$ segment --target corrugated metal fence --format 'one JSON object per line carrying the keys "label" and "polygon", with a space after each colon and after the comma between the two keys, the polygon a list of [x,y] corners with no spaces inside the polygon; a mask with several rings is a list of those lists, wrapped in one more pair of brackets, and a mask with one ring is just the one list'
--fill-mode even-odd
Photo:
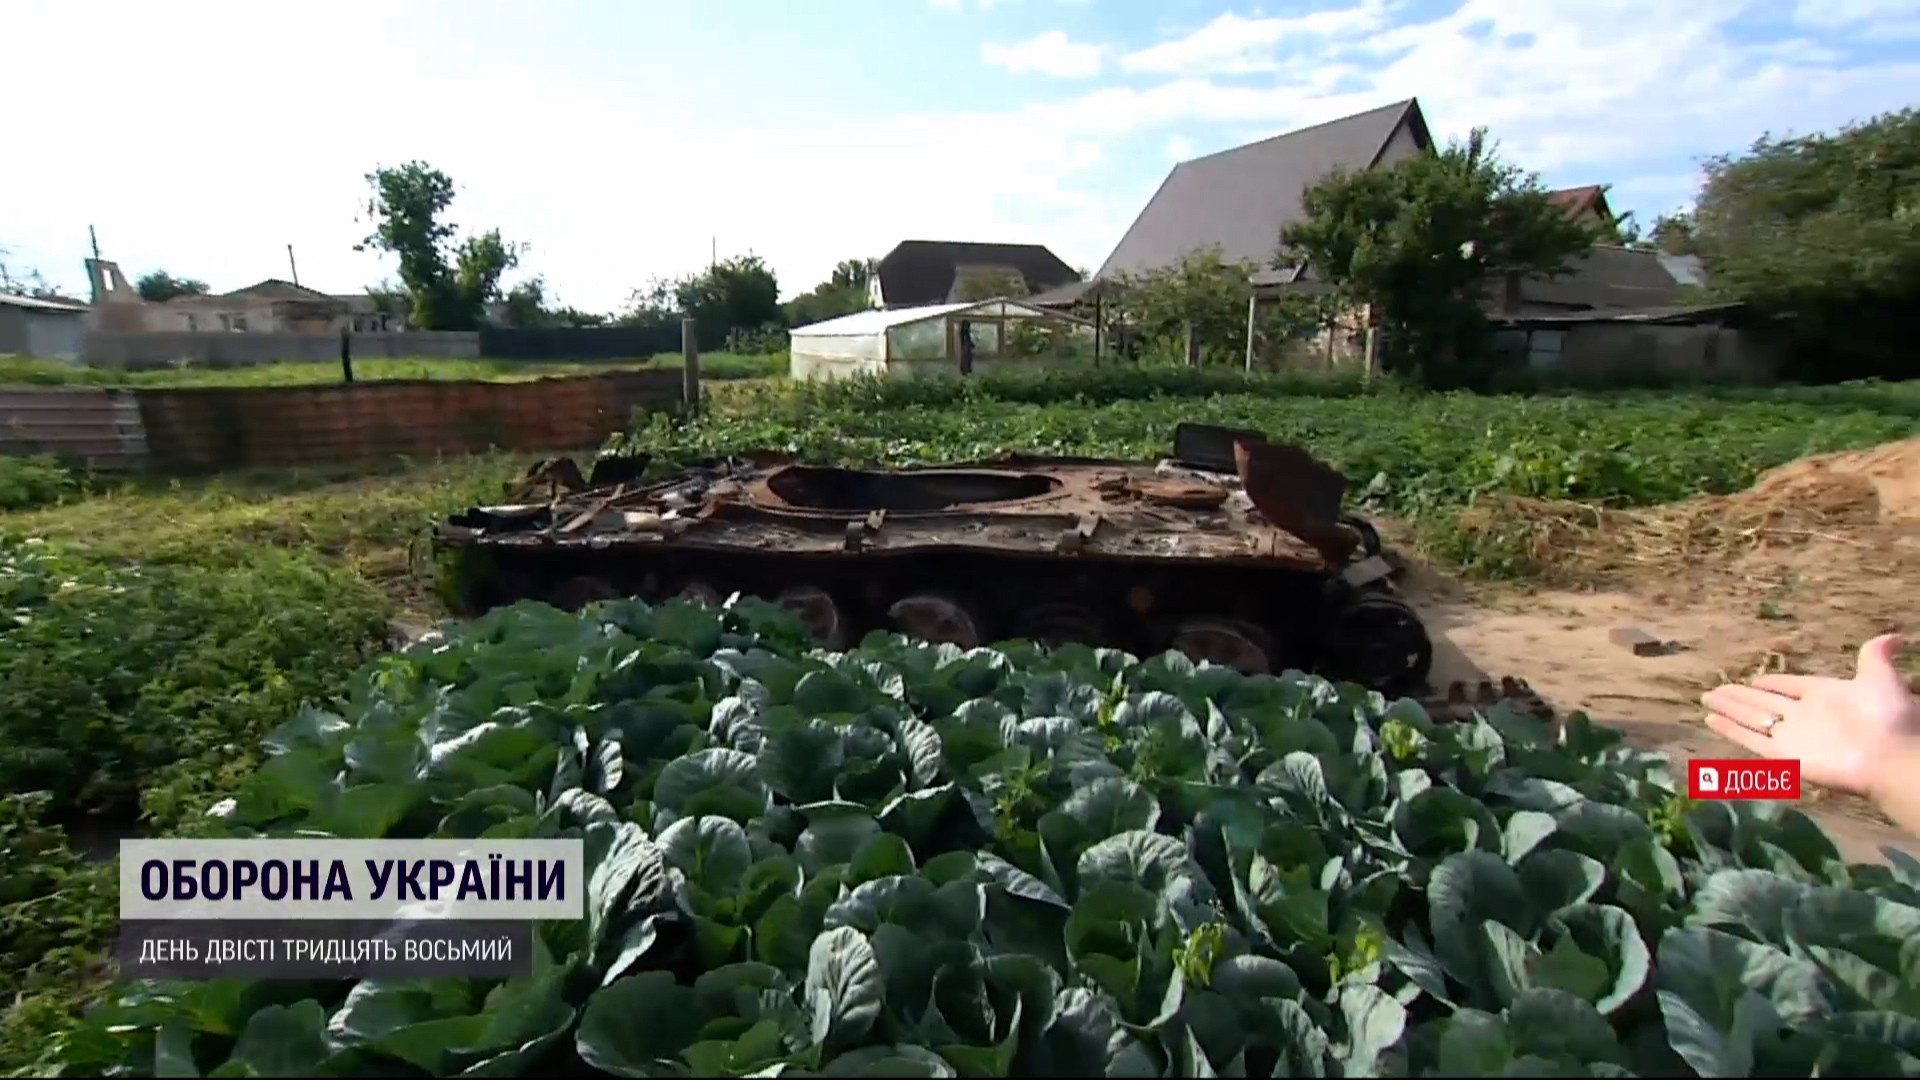
{"label": "corrugated metal fence", "polygon": [[144,467],[149,453],[138,399],[132,391],[73,388],[24,389],[0,387],[0,455],[50,454],[85,461],[104,471],[132,471]]}
{"label": "corrugated metal fence", "polygon": [[49,453],[80,460],[107,472],[151,467],[169,473],[195,473],[256,466],[287,467],[373,460],[391,456],[514,450],[577,449],[597,445],[630,423],[636,411],[671,409],[682,401],[682,377],[679,371],[632,371],[507,383],[428,381],[369,382],[323,386],[214,389],[175,388],[123,391],[0,388],[0,454]]}

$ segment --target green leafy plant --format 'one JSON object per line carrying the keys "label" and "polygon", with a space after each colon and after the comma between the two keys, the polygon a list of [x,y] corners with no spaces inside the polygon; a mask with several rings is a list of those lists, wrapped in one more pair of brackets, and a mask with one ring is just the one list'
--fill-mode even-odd
{"label": "green leafy plant", "polygon": [[81,812],[131,814],[145,796],[148,811],[170,822],[188,807],[194,790],[244,765],[267,719],[308,698],[324,696],[384,642],[384,602],[370,587],[346,574],[294,555],[257,551],[237,568],[214,572],[185,566],[111,567],[54,544],[0,534],[0,790],[50,792],[50,813],[66,818]]}
{"label": "green leafy plant", "polygon": [[1353,499],[1402,517],[1456,510],[1487,494],[1503,494],[1621,506],[1641,506],[1742,489],[1765,469],[1813,453],[1864,446],[1920,433],[1920,384],[1883,384],[1753,393],[1730,391],[1496,396],[1363,390],[1359,384],[1326,379],[1249,377],[1219,372],[1117,368],[1031,377],[787,383],[738,396],[689,425],[654,416],[613,442],[612,452],[649,452],[661,460],[683,460],[773,447],[817,464],[945,462],[990,458],[1012,451],[1153,459],[1166,454],[1180,421],[1256,428],[1274,438],[1301,443],[1354,478]]}
{"label": "green leafy plant", "polygon": [[82,480],[49,454],[27,457],[0,456],[0,511],[25,510],[59,502],[63,498],[80,494],[83,490]]}
{"label": "green leafy plant", "polygon": [[501,610],[361,669],[337,712],[303,708],[265,740],[271,760],[220,805],[217,830],[230,836],[583,837],[588,855],[587,919],[538,925],[534,974],[519,979],[123,985],[53,1055],[69,1073],[95,1075],[582,1075],[668,1076],[1755,1075],[1900,1075],[1920,1069],[1909,946],[1920,934],[1920,863],[1850,868],[1817,824],[1795,811],[1716,802],[1679,810],[1670,766],[1576,715],[1559,730],[1501,707],[1460,725],[1435,723],[1416,706],[1294,673],[1254,677],[1181,658],[1013,642],[972,651],[875,634],[843,655],[806,649],[792,617],[752,600],[722,610],[617,601],[571,615],[531,603]]}

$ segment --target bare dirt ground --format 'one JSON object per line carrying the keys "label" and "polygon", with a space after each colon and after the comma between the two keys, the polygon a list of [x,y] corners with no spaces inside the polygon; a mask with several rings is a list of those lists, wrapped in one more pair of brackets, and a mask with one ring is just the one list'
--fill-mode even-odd
{"label": "bare dirt ground", "polygon": [[[1595,512],[1517,503],[1503,511],[1540,523],[1539,558],[1579,586],[1553,590],[1468,589],[1415,569],[1406,587],[1437,637],[1434,682],[1518,675],[1562,713],[1576,711],[1621,728],[1635,744],[1668,752],[1676,758],[1751,756],[1707,730],[1698,698],[1707,688],[1769,669],[1848,676],[1861,641],[1894,630],[1909,637],[1908,673],[1920,672],[1920,438],[1861,452],[1802,460],[1770,472],[1746,492],[1638,513]],[[1920,850],[1920,839],[1903,834],[1862,799],[1813,789],[1801,800],[1853,861],[1879,861],[1881,844]],[[1634,626],[1674,645],[1666,655],[1641,657],[1608,639],[1611,630]]]}

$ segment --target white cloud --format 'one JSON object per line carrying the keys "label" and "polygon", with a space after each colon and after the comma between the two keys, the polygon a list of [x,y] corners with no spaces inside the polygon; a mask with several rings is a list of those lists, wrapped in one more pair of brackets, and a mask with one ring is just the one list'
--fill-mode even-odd
{"label": "white cloud", "polygon": [[1013,73],[1035,72],[1060,78],[1086,78],[1098,74],[1102,65],[1103,48],[1095,44],[1074,43],[1064,32],[1055,30],[1042,33],[1031,39],[1010,45],[986,43],[981,46],[981,59],[985,64],[1001,67]]}
{"label": "white cloud", "polygon": [[1120,67],[1128,72],[1169,75],[1211,75],[1260,73],[1279,70],[1280,60],[1275,54],[1277,46],[1320,39],[1350,39],[1385,29],[1388,24],[1383,0],[1366,0],[1352,8],[1325,9],[1298,16],[1249,18],[1226,12],[1187,36],[1131,52],[1121,58]]}
{"label": "white cloud", "polygon": [[[1765,130],[1817,130],[1907,103],[1903,87],[1920,83],[1920,57],[1871,65],[1853,60],[1835,44],[1808,38],[1755,44],[1738,32],[1744,0],[1618,0],[1596,19],[1591,0],[1544,0],[1526,5],[1468,0],[1451,14],[1424,23],[1382,27],[1386,9],[1367,0],[1346,7],[1269,20],[1224,14],[1191,34],[1120,57],[1123,70],[1180,73],[1183,78],[1143,88],[1098,90],[1104,124],[1154,126],[1205,123],[1277,133],[1417,96],[1437,137],[1462,136],[1471,126],[1487,124],[1509,158],[1557,183],[1606,182],[1620,175],[1679,175],[1702,155],[1740,150]],[[1633,190],[1663,206],[1691,199],[1690,185],[1673,178],[1665,190],[1637,183]],[[1263,79],[1216,82],[1215,78],[1266,72]]]}
{"label": "white cloud", "polygon": [[1804,26],[1824,29],[1869,27],[1873,24],[1890,21],[1909,25],[1916,17],[1914,0],[1798,0],[1793,13],[1793,21]]}
{"label": "white cloud", "polygon": [[1168,139],[1165,150],[1167,158],[1175,162],[1183,162],[1194,157],[1195,153],[1195,146],[1192,140],[1184,136],[1177,135]]}

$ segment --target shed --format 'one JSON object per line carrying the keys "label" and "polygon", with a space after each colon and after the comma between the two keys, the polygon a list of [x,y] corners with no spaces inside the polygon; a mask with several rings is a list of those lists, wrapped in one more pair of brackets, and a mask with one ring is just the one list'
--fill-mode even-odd
{"label": "shed", "polygon": [[74,302],[4,294],[0,294],[0,355],[15,354],[38,358],[75,362],[82,356],[87,305]]}
{"label": "shed", "polygon": [[954,303],[888,310],[864,311],[791,330],[790,373],[795,378],[812,379],[875,375],[969,374],[973,371],[1010,368],[1029,369],[1066,366],[1091,360],[1094,353],[1094,325],[1089,321],[1017,301],[998,299],[974,303]]}
{"label": "shed", "polygon": [[1490,348],[1516,366],[1564,377],[1606,379],[1630,374],[1763,383],[1777,378],[1783,364],[1785,339],[1774,319],[1761,317],[1739,302],[1696,305],[1518,314],[1496,319],[1489,333]]}

